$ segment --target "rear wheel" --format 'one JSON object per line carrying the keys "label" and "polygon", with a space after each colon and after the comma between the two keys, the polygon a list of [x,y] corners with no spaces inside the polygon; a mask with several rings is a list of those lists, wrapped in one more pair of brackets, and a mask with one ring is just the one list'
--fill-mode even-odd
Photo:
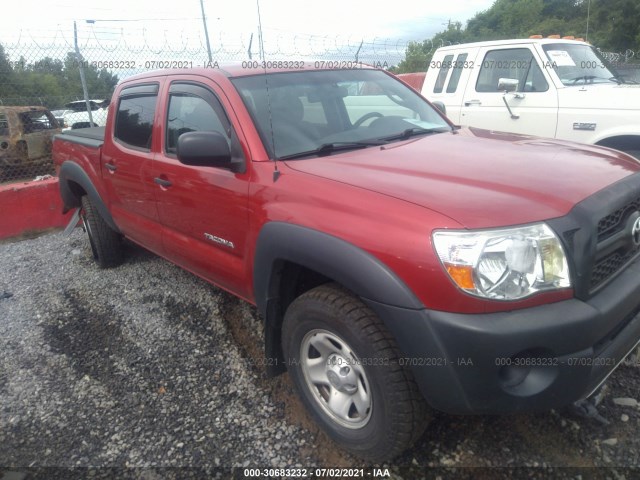
{"label": "rear wheel", "polygon": [[330,284],[315,288],[298,297],[287,309],[282,332],[282,342],[289,372],[304,403],[314,418],[333,440],[351,453],[373,461],[381,461],[392,458],[410,446],[423,432],[428,420],[427,407],[419,392],[410,372],[399,363],[400,354],[394,340],[379,318],[355,296],[335,285]]}
{"label": "rear wheel", "polygon": [[81,202],[82,206],[81,213],[81,217],[84,229],[88,235],[93,257],[101,268],[107,268],[116,266],[122,263],[123,255],[122,240],[121,235],[113,230],[100,215],[96,207],[87,196],[83,196]]}

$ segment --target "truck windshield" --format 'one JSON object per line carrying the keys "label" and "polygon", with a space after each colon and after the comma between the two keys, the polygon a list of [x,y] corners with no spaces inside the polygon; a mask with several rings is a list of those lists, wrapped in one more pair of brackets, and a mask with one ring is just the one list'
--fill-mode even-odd
{"label": "truck windshield", "polygon": [[266,147],[272,157],[277,159],[327,155],[344,150],[372,147],[417,136],[451,131],[452,127],[428,103],[412,90],[399,81],[381,71],[366,69],[339,70],[312,70],[263,74],[232,79],[255,123]]}
{"label": "truck windshield", "polygon": [[548,59],[548,63],[555,71],[565,86],[572,86],[588,84],[613,83],[624,83],[617,73],[599,53],[592,47],[587,45],[577,44],[560,43],[558,44],[546,44],[543,47]]}

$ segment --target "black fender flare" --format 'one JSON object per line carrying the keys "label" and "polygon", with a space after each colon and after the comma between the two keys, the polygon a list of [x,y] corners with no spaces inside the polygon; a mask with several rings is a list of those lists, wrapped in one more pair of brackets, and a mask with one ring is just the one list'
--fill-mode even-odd
{"label": "black fender flare", "polygon": [[97,209],[101,216],[114,231],[121,233],[114,221],[105,203],[99,194],[89,177],[80,165],[72,161],[64,161],[61,166],[58,174],[60,194],[66,210],[81,207],[81,198],[71,187],[69,182],[74,182],[81,186]]}
{"label": "black fender flare", "polygon": [[[279,277],[278,264],[284,261],[289,261],[310,269],[342,285],[370,305],[380,304],[413,310],[424,309],[424,305],[409,288],[388,266],[372,255],[353,244],[334,236],[307,227],[281,222],[271,222],[264,225],[258,236],[254,262],[254,292],[257,306],[265,322],[265,353],[268,358],[278,358],[280,349],[278,318],[285,313],[280,311],[279,298]],[[282,369],[269,369],[271,374],[278,373]],[[381,318],[387,324],[389,318]]]}

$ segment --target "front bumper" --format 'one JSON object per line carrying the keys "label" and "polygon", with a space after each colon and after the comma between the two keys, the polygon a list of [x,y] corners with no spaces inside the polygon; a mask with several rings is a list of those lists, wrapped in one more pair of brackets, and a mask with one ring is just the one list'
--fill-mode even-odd
{"label": "front bumper", "polygon": [[403,363],[411,367],[422,394],[432,407],[453,414],[495,414],[549,409],[566,405],[589,396],[608,376],[640,341],[640,260],[630,265],[613,281],[587,301],[575,299],[510,312],[472,315],[425,310],[408,310],[363,299],[385,322],[394,335],[404,355]]}

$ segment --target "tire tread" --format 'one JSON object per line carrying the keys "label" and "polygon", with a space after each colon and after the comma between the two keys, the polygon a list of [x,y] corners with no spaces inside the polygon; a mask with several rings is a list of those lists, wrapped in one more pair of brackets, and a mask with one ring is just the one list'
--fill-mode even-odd
{"label": "tire tread", "polygon": [[387,438],[387,442],[379,442],[375,449],[354,452],[359,456],[376,461],[393,458],[409,447],[422,435],[430,418],[430,410],[420,393],[411,372],[397,361],[402,355],[393,337],[376,314],[358,298],[337,284],[329,283],[315,288],[303,294],[294,301],[290,307],[299,308],[307,302],[317,302],[326,306],[328,311],[334,312],[346,321],[351,322],[362,337],[362,341],[371,344],[379,357],[390,360],[385,379],[387,387],[386,394],[391,397],[390,403],[396,406],[392,411],[393,423],[396,427],[392,438]]}
{"label": "tire tread", "polygon": [[83,196],[81,201],[83,210],[87,220],[93,233],[93,245],[95,248],[96,263],[102,268],[109,268],[117,266],[121,264],[123,260],[122,236],[113,230],[100,215],[95,206],[87,196]]}

